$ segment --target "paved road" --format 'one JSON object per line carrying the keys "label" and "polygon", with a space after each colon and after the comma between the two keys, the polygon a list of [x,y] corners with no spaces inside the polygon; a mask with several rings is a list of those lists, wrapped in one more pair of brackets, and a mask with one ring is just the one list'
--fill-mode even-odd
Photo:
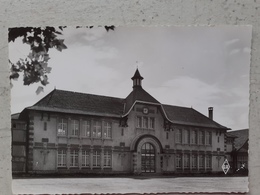
{"label": "paved road", "polygon": [[63,178],[45,179],[47,178],[39,179],[13,179],[13,194],[42,194],[46,193],[49,194],[90,193],[99,193],[97,194],[106,193],[152,193],[175,192],[248,192],[248,177],[190,177],[168,178],[145,178],[139,177],[141,178]]}

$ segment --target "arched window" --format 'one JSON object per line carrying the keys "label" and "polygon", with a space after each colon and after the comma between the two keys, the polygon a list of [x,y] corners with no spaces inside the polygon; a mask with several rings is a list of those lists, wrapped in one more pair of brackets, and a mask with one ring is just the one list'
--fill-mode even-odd
{"label": "arched window", "polygon": [[147,142],[142,145],[141,151],[142,161],[141,160],[142,168],[142,172],[152,173],[155,172],[155,149],[153,145]]}

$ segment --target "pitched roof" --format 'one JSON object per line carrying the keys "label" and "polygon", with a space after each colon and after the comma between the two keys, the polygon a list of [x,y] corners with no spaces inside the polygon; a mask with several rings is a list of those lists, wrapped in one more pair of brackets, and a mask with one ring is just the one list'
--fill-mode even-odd
{"label": "pitched roof", "polygon": [[79,114],[85,114],[105,116],[120,117],[123,113],[124,103],[124,99],[97,95],[80,93],[60,90],[55,89],[50,93],[34,105],[26,109],[28,109],[48,111],[59,112]]}
{"label": "pitched roof", "polygon": [[162,105],[164,109],[169,120],[175,124],[180,124],[197,126],[202,127],[218,128],[223,129],[228,129],[228,128],[221,125],[209,118],[197,111],[192,108],[176,106],[168,105]]}
{"label": "pitched roof", "polygon": [[228,131],[228,133],[233,135],[237,137],[234,142],[234,147],[238,150],[240,150],[243,146],[247,147],[249,146],[246,146],[246,142],[248,142],[249,134],[249,129],[242,129],[240,130],[236,130]]}
{"label": "pitched roof", "polygon": [[147,92],[141,87],[136,87],[138,88],[133,88],[132,92],[126,97],[125,102],[126,104],[125,109],[125,113],[127,113],[135,102],[136,101],[140,101],[144,102],[155,103],[159,105],[160,105],[160,102],[158,101]]}

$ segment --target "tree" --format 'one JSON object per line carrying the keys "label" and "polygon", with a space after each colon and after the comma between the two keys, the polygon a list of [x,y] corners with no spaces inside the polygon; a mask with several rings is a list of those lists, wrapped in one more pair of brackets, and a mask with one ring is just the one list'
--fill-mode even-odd
{"label": "tree", "polygon": [[[21,37],[24,44],[28,44],[30,47],[30,51],[25,59],[20,59],[16,62],[12,62],[9,60],[10,65],[11,63],[11,70],[10,79],[18,79],[21,73],[23,76],[23,85],[29,85],[35,83],[41,83],[36,92],[37,94],[41,92],[44,86],[48,85],[48,75],[51,71],[51,67],[48,66],[48,61],[51,59],[48,53],[50,49],[55,49],[61,52],[63,50],[68,48],[64,43],[64,39],[58,39],[59,35],[62,35],[63,29],[67,27],[60,27],[54,28],[56,27],[28,27],[10,28],[9,33],[8,42],[14,42],[17,38]],[[105,26],[106,31],[114,30],[115,26]],[[87,28],[91,28],[94,26],[86,27]],[[75,28],[83,28],[79,26]]]}

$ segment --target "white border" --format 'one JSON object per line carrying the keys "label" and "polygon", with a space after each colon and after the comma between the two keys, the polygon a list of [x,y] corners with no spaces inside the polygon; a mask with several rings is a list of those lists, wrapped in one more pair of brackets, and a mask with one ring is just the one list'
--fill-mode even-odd
{"label": "white border", "polygon": [[92,0],[9,0],[0,0],[0,84],[0,188],[0,194],[11,194],[11,152],[10,148],[11,144],[10,117],[10,90],[8,58],[8,27],[31,26],[52,26],[103,25],[132,25],[130,26],[142,25],[150,26],[167,25],[253,25],[253,34],[251,64],[250,73],[250,92],[249,145],[250,149],[249,164],[249,181],[250,195],[258,195],[260,191],[260,153],[258,149],[260,138],[260,133],[258,133],[260,125],[260,106],[259,102],[260,92],[260,4],[259,0],[108,0],[104,1]]}

